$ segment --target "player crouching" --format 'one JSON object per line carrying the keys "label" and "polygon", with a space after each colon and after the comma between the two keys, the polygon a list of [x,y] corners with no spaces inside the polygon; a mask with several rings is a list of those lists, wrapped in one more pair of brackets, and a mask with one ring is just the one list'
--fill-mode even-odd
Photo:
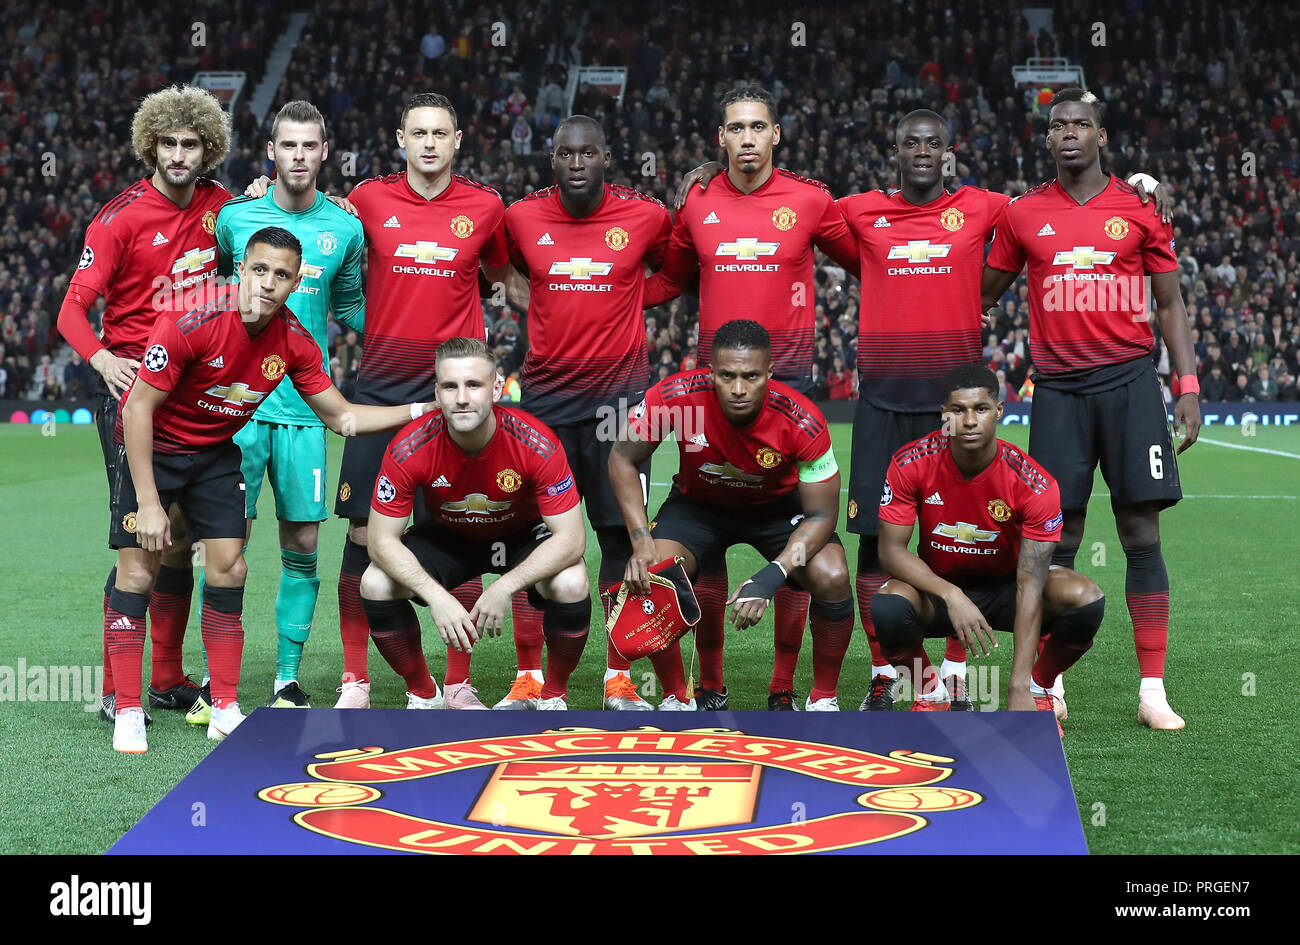
{"label": "player crouching", "polygon": [[240,284],[221,288],[210,303],[185,313],[161,313],[155,322],[140,369],[125,396],[115,433],[126,454],[130,475],[118,474],[113,484],[111,545],[118,550],[117,577],[104,618],[104,632],[116,680],[117,702],[113,746],[119,752],[144,753],[147,749],[141,694],[145,615],[164,552],[174,550],[166,508],[178,502],[191,536],[198,541],[204,568],[201,626],[211,674],[212,711],[206,732],[214,741],[224,739],[244,718],[236,701],[243,645],[242,606],[246,567],[244,556],[244,491],[240,451],[231,439],[285,376],[332,431],[349,435],[395,429],[424,410],[425,404],[384,407],[351,405],[332,384],[314,339],[283,304],[299,284],[302,255],[299,240],[283,228],[267,227],[251,235],[239,266]]}
{"label": "player crouching", "polygon": [[[810,592],[815,679],[805,708],[810,711],[838,711],[836,686],[853,627],[854,613],[845,552],[834,531],[839,508],[840,480],[825,419],[812,402],[772,377],[770,341],[767,331],[754,321],[734,320],[722,325],[714,337],[711,368],[671,376],[648,390],[644,402],[633,411],[609,461],[610,478],[634,547],[625,578],[634,594],[649,592],[648,570],[662,559],[682,557],[687,576],[694,579],[700,560],[718,560],[732,544],[748,543],[770,562],[731,595],[733,625],[741,629],[757,624],[777,590],[789,579]],[[681,460],[674,487],[651,526],[647,521],[638,469],[672,433],[676,438]],[[677,642],[650,657],[665,693],[660,710],[692,711],[697,705],[688,695]]]}
{"label": "player crouching", "polygon": [[[442,709],[443,697],[427,668],[412,598],[427,606],[446,645],[466,653],[485,635],[500,635],[515,592],[526,589],[532,604],[542,610],[548,664],[537,709],[565,710],[568,679],[582,655],[592,615],[584,553],[586,540],[578,492],[564,452],[551,429],[523,411],[493,403],[495,362],[483,341],[459,336],[438,346],[435,365],[436,396],[442,412],[407,424],[386,449],[373,495],[368,525],[370,562],[361,579],[360,594],[376,648],[407,684],[407,709]],[[489,572],[500,574],[468,612],[448,590]],[[406,529],[414,508],[416,525]]]}
{"label": "player crouching", "polygon": [[[1075,663],[1091,646],[1104,614],[1104,597],[1094,581],[1071,570],[1049,564],[1063,524],[1057,482],[1020,449],[994,436],[1003,410],[994,373],[980,364],[954,367],[942,383],[944,428],[901,447],[890,462],[880,503],[880,559],[891,578],[871,599],[871,612],[883,653],[895,666],[920,666],[922,638],[956,635],[974,657],[997,646],[991,630],[1013,628],[1014,650],[1007,709],[1054,711],[1050,689],[1056,677]],[[956,689],[956,678],[940,681],[913,680],[917,695],[913,710],[949,709],[946,689]],[[908,551],[914,524],[920,522],[919,557]],[[1046,642],[1038,654],[1040,635]]]}

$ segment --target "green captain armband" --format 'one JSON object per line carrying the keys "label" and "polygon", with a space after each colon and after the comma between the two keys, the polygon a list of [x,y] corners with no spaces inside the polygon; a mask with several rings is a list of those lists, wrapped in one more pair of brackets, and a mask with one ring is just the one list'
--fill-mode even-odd
{"label": "green captain armband", "polygon": [[814,460],[798,463],[798,477],[800,482],[814,483],[825,481],[839,470],[833,452],[833,447],[820,457]]}

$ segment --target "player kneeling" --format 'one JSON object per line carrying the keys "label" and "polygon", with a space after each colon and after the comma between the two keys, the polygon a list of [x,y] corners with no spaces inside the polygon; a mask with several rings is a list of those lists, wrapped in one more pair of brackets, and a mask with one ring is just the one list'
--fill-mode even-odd
{"label": "player kneeling", "polygon": [[[399,432],[384,454],[371,505],[368,525],[370,564],[362,576],[360,593],[376,648],[407,684],[407,709],[442,709],[443,697],[428,670],[421,645],[419,620],[410,599],[426,604],[446,645],[467,652],[485,635],[500,635],[515,592],[526,589],[531,602],[542,611],[547,653],[546,677],[536,709],[565,709],[568,679],[580,658],[588,634],[591,606],[584,555],[586,539],[578,492],[564,452],[551,429],[523,411],[492,403],[496,363],[482,341],[461,337],[442,343],[436,351],[436,394],[442,412],[412,422]],[[467,612],[448,590],[489,572],[500,574]],[[418,492],[423,500],[413,527],[406,529]]]}
{"label": "player kneeling", "polygon": [[[840,479],[824,417],[811,401],[773,378],[768,332],[754,321],[734,320],[722,325],[714,337],[711,368],[674,375],[653,386],[632,414],[609,460],[610,478],[634,547],[625,578],[634,594],[649,592],[648,569],[663,558],[682,557],[687,575],[693,579],[701,560],[719,560],[729,546],[746,542],[770,560],[767,565],[730,595],[732,624],[741,629],[757,624],[777,590],[790,579],[812,594],[811,629],[814,646],[814,683],[805,708],[810,711],[838,711],[836,686],[852,631],[854,612],[845,553],[834,530],[838,514]],[[647,522],[638,468],[670,434],[675,434],[681,458],[674,486],[652,525]],[[650,657],[666,694],[660,710],[694,711],[697,701],[688,697],[679,646],[675,643]]]}
{"label": "player kneeling", "polygon": [[[896,452],[889,466],[880,505],[880,559],[891,578],[871,599],[871,613],[883,653],[893,665],[920,667],[922,638],[956,635],[974,656],[995,646],[991,629],[1013,629],[1014,652],[1007,707],[1012,710],[1054,710],[1050,689],[1056,676],[1075,663],[1091,646],[1104,614],[1104,597],[1094,581],[1071,570],[1049,565],[1063,523],[1057,482],[1020,449],[994,436],[1003,411],[995,375],[980,364],[954,368],[942,382],[944,428],[910,443]],[[913,680],[917,695],[913,710],[949,709],[948,689],[957,690],[950,708],[972,708],[960,694],[958,679],[938,681]],[[914,524],[920,522],[919,557],[908,551]],[[1038,654],[1040,635],[1046,642]]]}

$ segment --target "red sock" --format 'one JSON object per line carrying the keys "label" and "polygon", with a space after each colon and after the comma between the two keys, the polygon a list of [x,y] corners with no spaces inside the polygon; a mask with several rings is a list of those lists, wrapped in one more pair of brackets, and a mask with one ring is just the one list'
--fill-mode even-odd
{"label": "red sock", "polygon": [[725,569],[700,574],[695,578],[694,589],[701,608],[701,617],[695,631],[695,639],[700,675],[700,688],[722,691],[724,687],[723,666],[724,662],[725,604],[727,597],[727,575]]}
{"label": "red sock", "polygon": [[952,662],[965,662],[967,659],[967,651],[960,641],[954,634],[946,638],[944,658]]}
{"label": "red sock", "polygon": [[[470,682],[471,652],[457,650],[453,647],[446,646],[446,669],[444,675],[444,686]],[[451,593],[466,611],[471,611],[483,591],[482,577],[475,577],[455,588]]]}
{"label": "red sock", "polygon": [[201,633],[208,660],[213,709],[225,708],[237,701],[237,688],[239,680],[244,638],[242,623],[243,588],[217,587],[205,583],[202,593],[201,622]]}
{"label": "red sock", "polygon": [[1169,591],[1152,593],[1126,593],[1126,603],[1134,628],[1134,638],[1141,678],[1163,677],[1167,651],[1170,604]]}
{"label": "red sock", "polygon": [[148,605],[148,596],[115,589],[111,593],[110,602],[105,612],[103,628],[105,646],[118,688],[116,692],[116,711],[141,706],[143,653],[145,636],[145,616]]}
{"label": "red sock", "polygon": [[177,569],[162,564],[149,605],[149,634],[152,645],[152,662],[151,687],[160,690],[166,690],[181,683],[185,679],[182,667],[182,646],[190,609],[194,581],[192,568]]}
{"label": "red sock", "polygon": [[671,646],[649,657],[661,684],[665,696],[673,695],[683,702],[689,701],[679,642],[674,642]]}
{"label": "red sock", "polygon": [[421,644],[420,625],[415,609],[409,600],[395,601],[378,601],[362,600],[376,648],[397,674],[402,677],[410,694],[423,698],[434,698],[437,694],[437,688],[429,672]]}
{"label": "red sock", "polygon": [[872,665],[877,666],[888,665],[888,661],[882,653],[877,638],[871,616],[870,602],[872,597],[889,578],[888,574],[882,571],[867,572],[856,575],[855,586],[859,616],[869,644]]}
{"label": "red sock", "polygon": [[369,563],[367,547],[346,539],[337,590],[344,664],[343,682],[368,682],[367,662],[370,628],[363,608],[359,590],[361,577]]}
{"label": "red sock", "polygon": [[1033,681],[1045,690],[1051,689],[1057,676],[1063,673],[1081,658],[1091,648],[1092,640],[1087,641],[1086,645],[1070,643],[1049,636],[1033,668],[1031,676]]}
{"label": "red sock", "polygon": [[[114,692],[114,677],[112,671],[112,664],[109,652],[107,637],[105,636],[103,642],[103,674],[102,697]],[[116,566],[110,572],[104,589],[103,608],[104,614],[107,615],[110,604],[110,596],[116,581]],[[108,620],[104,625],[108,626]]]}
{"label": "red sock", "polygon": [[777,590],[773,600],[775,628],[774,633],[774,663],[769,692],[792,691],[811,599],[807,591],[795,590],[784,585]]}
{"label": "red sock", "polygon": [[[630,675],[630,662],[618,653],[606,633],[607,651],[607,669],[614,670]],[[604,613],[605,625],[608,626],[610,611],[610,602],[605,593],[619,582],[612,582],[607,584],[600,584],[601,597]]]}
{"label": "red sock", "polygon": [[810,695],[812,701],[835,697],[843,660],[850,643],[854,622],[853,603],[851,598],[835,604],[818,604],[811,608],[811,633],[813,641],[813,684]]}
{"label": "red sock", "polygon": [[547,652],[547,669],[540,696],[545,699],[566,695],[570,676],[580,661],[589,632],[592,611],[590,599],[578,602],[565,604],[551,603],[543,613],[544,629]]}
{"label": "red sock", "polygon": [[512,600],[512,624],[518,671],[540,671],[542,667],[542,649],[544,637],[543,622],[543,612],[529,603],[527,591],[521,590],[514,594]]}

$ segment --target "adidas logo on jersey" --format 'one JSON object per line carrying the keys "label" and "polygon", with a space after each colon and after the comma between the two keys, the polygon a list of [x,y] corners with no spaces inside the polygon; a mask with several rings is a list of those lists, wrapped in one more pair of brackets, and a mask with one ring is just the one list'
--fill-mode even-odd
{"label": "adidas logo on jersey", "polygon": [[721,222],[715,211],[710,211],[710,213],[706,216],[702,222],[702,224],[717,224]]}
{"label": "adidas logo on jersey", "polygon": [[109,631],[128,631],[133,629],[131,621],[126,615],[121,616],[108,627]]}
{"label": "adidas logo on jersey", "polygon": [[536,245],[545,246],[554,245],[554,242],[548,231],[538,239]]}
{"label": "adidas logo on jersey", "polygon": [[396,216],[394,215],[387,219],[383,225],[386,228],[400,228],[400,224]]}
{"label": "adidas logo on jersey", "polygon": [[1037,233],[1038,236],[1051,236],[1056,234],[1050,223],[1045,223],[1041,229]]}
{"label": "adidas logo on jersey", "polygon": [[707,447],[710,445],[707,440],[705,434],[701,433],[690,438],[690,442],[701,447]]}
{"label": "adidas logo on jersey", "polygon": [[440,475],[430,486],[434,488],[450,488],[450,484],[445,476]]}
{"label": "adidas logo on jersey", "polygon": [[942,505],[944,504],[939,492],[937,491],[925,499],[925,504],[936,505]]}
{"label": "adidas logo on jersey", "polygon": [[873,225],[876,228],[890,227],[891,225],[883,215],[877,219]]}
{"label": "adidas logo on jersey", "polygon": [[152,241],[152,246],[157,246],[165,244],[170,241],[159,231],[156,234]]}
{"label": "adidas logo on jersey", "polygon": [[219,356],[213,360],[208,362],[208,367],[219,368],[224,368],[224,363],[223,356]]}

